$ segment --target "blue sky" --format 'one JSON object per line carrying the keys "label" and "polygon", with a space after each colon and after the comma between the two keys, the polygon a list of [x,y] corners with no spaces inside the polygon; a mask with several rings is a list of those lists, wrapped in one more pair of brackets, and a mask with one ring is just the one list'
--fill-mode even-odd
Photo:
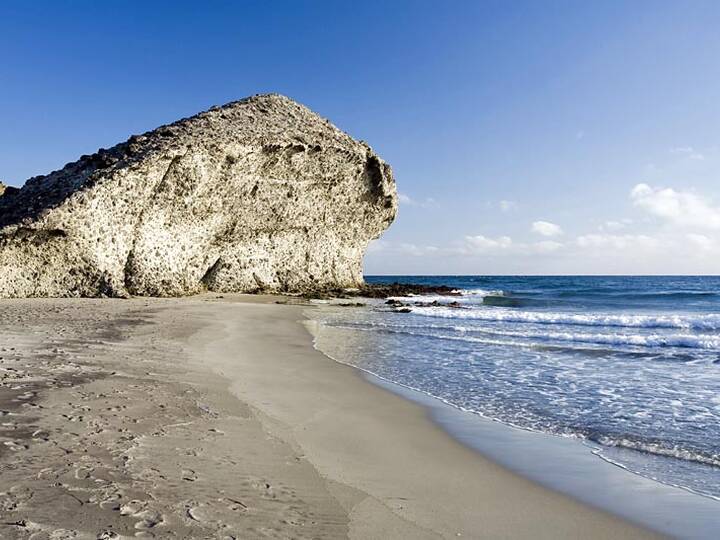
{"label": "blue sky", "polygon": [[279,92],[299,100],[357,138],[367,140],[394,168],[402,202],[397,221],[366,255],[367,273],[505,274],[584,273],[720,273],[720,2],[571,2],[192,2],[5,2],[0,3],[0,179],[14,185],[161,124],[254,93]]}

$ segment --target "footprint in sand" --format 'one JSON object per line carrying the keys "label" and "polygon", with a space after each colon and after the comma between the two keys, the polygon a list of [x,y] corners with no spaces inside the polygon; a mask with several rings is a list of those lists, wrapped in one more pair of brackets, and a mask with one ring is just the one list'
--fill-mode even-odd
{"label": "footprint in sand", "polygon": [[145,510],[132,516],[141,518],[141,520],[135,524],[135,529],[145,530],[147,529],[151,529],[158,525],[163,523],[164,519],[163,515],[157,512],[150,510]]}
{"label": "footprint in sand", "polygon": [[[237,511],[244,511],[248,510],[248,506],[240,500],[231,498],[225,498],[224,501],[227,505],[230,510]],[[223,501],[221,498],[219,501]]]}
{"label": "footprint in sand", "polygon": [[112,498],[109,498],[104,500],[99,503],[100,508],[105,509],[109,509],[115,511],[121,510],[120,500],[117,496]]}
{"label": "footprint in sand", "polygon": [[120,514],[124,516],[129,516],[134,515],[140,512],[145,509],[147,503],[137,500],[133,500],[120,506]]}
{"label": "footprint in sand", "polygon": [[118,405],[120,406],[115,406],[106,408],[105,410],[108,411],[116,412],[127,409],[127,406],[123,405]]}
{"label": "footprint in sand", "polygon": [[135,523],[134,528],[143,531],[154,528],[158,525],[162,524],[165,520],[162,514],[151,509],[147,508],[147,503],[139,500],[133,500],[120,506],[120,515],[135,518],[141,519]]}
{"label": "footprint in sand", "polygon": [[30,407],[35,408],[42,409],[45,407],[41,405],[36,403],[27,402],[22,404],[22,407]]}
{"label": "footprint in sand", "polygon": [[[211,434],[211,437],[224,436],[225,432],[221,430],[215,428],[211,428],[207,430],[209,431],[207,432]],[[205,441],[208,438],[204,438]]]}
{"label": "footprint in sand", "polygon": [[92,473],[94,469],[90,467],[81,467],[76,467],[74,477],[79,480],[82,480],[90,478]]}
{"label": "footprint in sand", "polygon": [[181,476],[183,480],[191,482],[197,481],[198,477],[197,473],[193,470],[189,469],[183,469],[181,473]]}
{"label": "footprint in sand", "polygon": [[12,451],[22,451],[26,450],[30,447],[28,446],[23,444],[19,444],[13,441],[5,441],[4,444],[7,447]]}
{"label": "footprint in sand", "polygon": [[48,536],[49,540],[68,540],[78,538],[79,536],[78,532],[70,530],[64,529],[57,529],[50,532]]}
{"label": "footprint in sand", "polygon": [[38,440],[47,441],[49,440],[50,435],[47,431],[39,429],[39,430],[34,431],[31,436],[34,440]]}

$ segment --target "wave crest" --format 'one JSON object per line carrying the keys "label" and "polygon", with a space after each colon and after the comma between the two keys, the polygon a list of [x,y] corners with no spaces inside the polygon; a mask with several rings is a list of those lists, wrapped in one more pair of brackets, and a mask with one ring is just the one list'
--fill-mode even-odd
{"label": "wave crest", "polygon": [[553,324],[587,326],[644,328],[671,328],[693,330],[720,330],[720,314],[690,315],[663,315],[659,316],[630,314],[588,314],[530,311],[518,311],[499,308],[481,309],[457,309],[438,307],[417,307],[412,310],[413,314],[429,317],[478,320],[492,322],[509,322],[543,324]]}

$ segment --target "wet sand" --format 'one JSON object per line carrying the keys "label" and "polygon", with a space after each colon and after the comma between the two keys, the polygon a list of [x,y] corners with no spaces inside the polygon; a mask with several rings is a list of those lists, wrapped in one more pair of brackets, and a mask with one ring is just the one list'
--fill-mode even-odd
{"label": "wet sand", "polygon": [[77,300],[0,300],[0,538],[357,538],[650,538],[653,534],[519,477],[454,441],[430,420],[422,408],[366,381],[352,368],[333,362],[314,349],[303,321],[303,306],[275,304],[276,298],[209,295],[187,299]]}

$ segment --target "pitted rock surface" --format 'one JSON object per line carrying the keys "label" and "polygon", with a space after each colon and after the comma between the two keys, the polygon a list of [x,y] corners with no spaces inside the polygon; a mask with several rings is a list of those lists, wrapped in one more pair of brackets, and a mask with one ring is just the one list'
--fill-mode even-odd
{"label": "pitted rock surface", "polygon": [[205,291],[228,292],[295,292],[362,285],[362,258],[369,241],[379,236],[392,222],[397,210],[397,193],[391,170],[365,143],[356,141],[307,108],[281,95],[258,95],[219,107],[130,139],[110,149],[103,149],[48,175],[29,179],[21,189],[0,190],[0,297],[71,296],[181,296]]}

